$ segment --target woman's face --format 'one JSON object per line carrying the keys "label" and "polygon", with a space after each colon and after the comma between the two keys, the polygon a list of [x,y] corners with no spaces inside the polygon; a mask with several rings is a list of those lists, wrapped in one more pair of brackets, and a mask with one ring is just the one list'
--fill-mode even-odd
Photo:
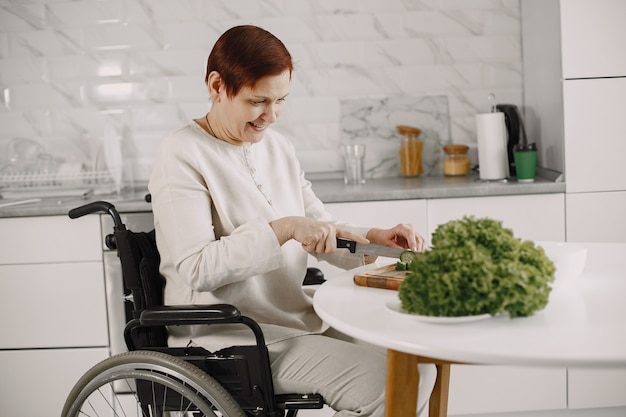
{"label": "woman's face", "polygon": [[278,75],[265,77],[259,80],[254,88],[243,87],[237,95],[227,98],[224,88],[220,92],[220,100],[213,105],[215,109],[219,108],[219,128],[215,129],[220,138],[236,144],[255,143],[263,139],[266,129],[277,120],[282,111],[286,97],[289,91],[290,81],[290,74],[288,70]]}

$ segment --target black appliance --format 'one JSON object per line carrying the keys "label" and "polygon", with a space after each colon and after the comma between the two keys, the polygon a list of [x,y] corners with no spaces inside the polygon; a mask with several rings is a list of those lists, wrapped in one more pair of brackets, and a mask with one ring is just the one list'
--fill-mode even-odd
{"label": "black appliance", "polygon": [[505,123],[508,135],[507,146],[507,150],[509,165],[509,173],[512,177],[516,175],[515,165],[513,155],[513,148],[519,144],[527,144],[526,132],[517,106],[512,104],[496,104],[496,111],[504,113]]}

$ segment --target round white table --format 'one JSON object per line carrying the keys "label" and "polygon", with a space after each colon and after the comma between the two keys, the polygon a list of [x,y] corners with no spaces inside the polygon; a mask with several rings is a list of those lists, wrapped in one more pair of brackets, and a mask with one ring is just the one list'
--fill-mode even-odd
{"label": "round white table", "polygon": [[419,376],[414,365],[420,362],[436,363],[438,370],[438,380],[430,401],[430,416],[446,416],[450,363],[550,366],[626,366],[626,247],[624,243],[585,243],[588,253],[585,269],[580,277],[553,288],[547,307],[530,317],[512,319],[507,316],[491,317],[483,320],[451,324],[427,323],[393,309],[399,303],[397,291],[357,286],[352,282],[356,269],[331,278],[318,289],[314,298],[315,309],[322,319],[338,330],[354,337],[388,349],[387,383],[385,416],[404,417],[415,408]]}

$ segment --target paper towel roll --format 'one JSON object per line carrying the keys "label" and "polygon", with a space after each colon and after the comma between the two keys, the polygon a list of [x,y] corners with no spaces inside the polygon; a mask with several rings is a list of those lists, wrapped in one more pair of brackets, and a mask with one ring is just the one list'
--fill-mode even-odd
{"label": "paper towel roll", "polygon": [[509,170],[509,164],[507,150],[507,134],[504,116],[503,112],[495,112],[476,115],[476,125],[478,149],[479,175],[481,179],[490,180],[499,180],[508,178]]}

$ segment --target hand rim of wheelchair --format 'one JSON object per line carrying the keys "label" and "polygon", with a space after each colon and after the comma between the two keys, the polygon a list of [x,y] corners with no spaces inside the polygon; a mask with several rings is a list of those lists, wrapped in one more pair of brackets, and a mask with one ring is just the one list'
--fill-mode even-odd
{"label": "hand rim of wheelchair", "polygon": [[[197,410],[202,412],[204,416],[214,417],[218,415],[212,410],[217,410],[224,417],[246,417],[245,413],[228,392],[212,377],[195,366],[183,360],[167,354],[151,351],[135,351],[122,353],[108,358],[93,367],[80,378],[70,393],[63,409],[62,417],[77,417],[81,415],[83,405],[94,406],[88,401],[95,392],[101,400],[101,389],[113,390],[113,382],[121,380],[141,380],[159,384],[173,390],[192,403],[178,410],[165,410],[170,412],[175,411]],[[116,409],[119,415],[119,410],[113,407],[122,407],[120,400],[111,403],[107,402],[111,410]],[[137,400],[137,393],[132,394]],[[124,413],[120,415],[135,415]]]}

